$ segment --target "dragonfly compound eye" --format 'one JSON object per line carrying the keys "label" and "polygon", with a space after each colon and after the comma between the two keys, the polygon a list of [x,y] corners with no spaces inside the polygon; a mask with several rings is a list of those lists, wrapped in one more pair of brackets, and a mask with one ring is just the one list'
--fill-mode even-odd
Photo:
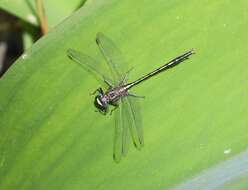
{"label": "dragonfly compound eye", "polygon": [[99,95],[95,97],[95,99],[94,104],[97,109],[101,112],[105,112],[103,113],[107,112],[107,105],[102,102],[101,99],[101,95],[100,97]]}

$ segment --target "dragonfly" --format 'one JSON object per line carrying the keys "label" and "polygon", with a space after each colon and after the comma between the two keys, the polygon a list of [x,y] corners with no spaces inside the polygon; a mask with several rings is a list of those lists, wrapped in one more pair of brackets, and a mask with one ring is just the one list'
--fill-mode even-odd
{"label": "dragonfly", "polygon": [[77,63],[96,78],[103,87],[97,88],[91,95],[95,95],[94,103],[96,110],[104,115],[115,113],[114,141],[113,146],[113,158],[116,163],[119,163],[122,157],[126,156],[128,149],[128,143],[131,137],[134,146],[140,151],[144,145],[144,141],[141,117],[138,98],[143,98],[143,96],[139,96],[130,92],[132,88],[162,72],[171,68],[188,59],[194,53],[193,49],[186,52],[175,58],[151,72],[143,76],[132,82],[128,82],[128,76],[131,70],[132,69],[127,70],[125,62],[121,52],[111,39],[99,31],[96,36],[96,43],[98,46],[101,53],[105,60],[105,65],[101,64],[85,54],[79,51],[72,49],[67,49],[67,54],[70,59]]}

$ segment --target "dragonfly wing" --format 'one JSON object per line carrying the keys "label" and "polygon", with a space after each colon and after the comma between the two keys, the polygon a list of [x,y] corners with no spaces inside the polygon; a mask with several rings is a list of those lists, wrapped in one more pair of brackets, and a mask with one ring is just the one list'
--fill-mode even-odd
{"label": "dragonfly wing", "polygon": [[141,149],[144,145],[144,140],[143,136],[142,123],[139,106],[138,101],[138,100],[132,97],[124,97],[123,100],[123,107],[126,117],[125,116],[126,124],[127,124],[130,131],[133,143],[137,149]]}
{"label": "dragonfly wing", "polygon": [[121,52],[111,40],[103,34],[101,33],[97,33],[96,38],[96,42],[110,69],[115,80],[116,84],[120,84],[119,83],[123,78],[125,74],[125,71],[127,71],[126,67],[126,64],[122,55]]}
{"label": "dragonfly wing", "polygon": [[126,156],[126,155],[128,151],[128,147],[130,140],[129,142],[130,138],[129,140],[130,137],[129,132],[129,123],[127,119],[128,115],[126,111],[125,105],[123,101],[124,101],[122,97],[120,100],[120,103],[122,107],[122,122],[123,124],[122,128],[123,126],[122,142],[122,155],[125,156]]}
{"label": "dragonfly wing", "polygon": [[100,69],[100,65],[92,58],[76,50],[72,49],[68,49],[67,52],[68,57],[81,66],[88,72],[94,76],[98,81],[100,83],[105,86],[106,86],[106,83],[104,83],[104,80],[108,81],[111,83],[113,83],[113,79],[112,79],[106,76],[110,76],[107,73],[107,71],[103,72],[104,70],[105,69]]}
{"label": "dragonfly wing", "polygon": [[128,113],[125,108],[125,105],[122,98],[120,101],[120,103],[118,109],[116,109],[115,114],[115,122],[114,141],[114,146],[113,157],[114,159],[117,163],[120,162],[121,158],[126,155],[128,151],[129,139],[130,138],[129,131],[129,125],[128,127],[129,122],[127,121]]}
{"label": "dragonfly wing", "polygon": [[118,108],[115,112],[115,122],[114,135],[114,139],[113,156],[114,159],[117,163],[121,161],[122,155],[122,145],[123,131],[124,133],[123,126],[123,116],[122,118],[123,107],[121,103]]}

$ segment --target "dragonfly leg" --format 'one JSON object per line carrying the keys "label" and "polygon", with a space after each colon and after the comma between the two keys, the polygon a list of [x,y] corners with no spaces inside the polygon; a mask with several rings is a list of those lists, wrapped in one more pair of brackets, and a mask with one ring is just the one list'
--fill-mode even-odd
{"label": "dragonfly leg", "polygon": [[111,113],[117,109],[119,105],[116,103],[112,103],[111,105],[115,107],[112,109],[111,108],[110,115],[111,115],[113,114]]}
{"label": "dragonfly leg", "polygon": [[107,87],[111,88],[114,86],[110,83],[112,82],[110,82],[105,78],[104,77],[104,82],[109,86]]}
{"label": "dragonfly leg", "polygon": [[133,67],[131,68],[126,72],[121,81],[121,84],[124,84],[128,79],[129,74],[133,69]]}
{"label": "dragonfly leg", "polygon": [[131,96],[137,98],[145,98],[145,96],[140,96],[135,94],[129,93],[128,92],[128,96]]}
{"label": "dragonfly leg", "polygon": [[90,95],[94,95],[98,92],[99,93],[103,93],[103,92],[102,88],[99,88],[94,91],[90,93]]}
{"label": "dragonfly leg", "polygon": [[95,95],[96,93],[97,91],[98,93],[98,89],[94,90],[94,91],[89,94],[91,95]]}
{"label": "dragonfly leg", "polygon": [[106,112],[102,112],[98,110],[95,110],[95,112],[97,112],[103,115],[106,115]]}

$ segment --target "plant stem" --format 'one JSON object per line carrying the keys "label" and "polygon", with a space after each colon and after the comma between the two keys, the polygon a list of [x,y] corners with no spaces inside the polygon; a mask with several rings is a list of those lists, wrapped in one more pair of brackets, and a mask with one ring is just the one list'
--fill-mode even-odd
{"label": "plant stem", "polygon": [[40,23],[41,30],[43,35],[47,33],[48,31],[48,26],[46,17],[45,12],[44,5],[42,0],[36,0],[36,3],[38,14],[39,19]]}

